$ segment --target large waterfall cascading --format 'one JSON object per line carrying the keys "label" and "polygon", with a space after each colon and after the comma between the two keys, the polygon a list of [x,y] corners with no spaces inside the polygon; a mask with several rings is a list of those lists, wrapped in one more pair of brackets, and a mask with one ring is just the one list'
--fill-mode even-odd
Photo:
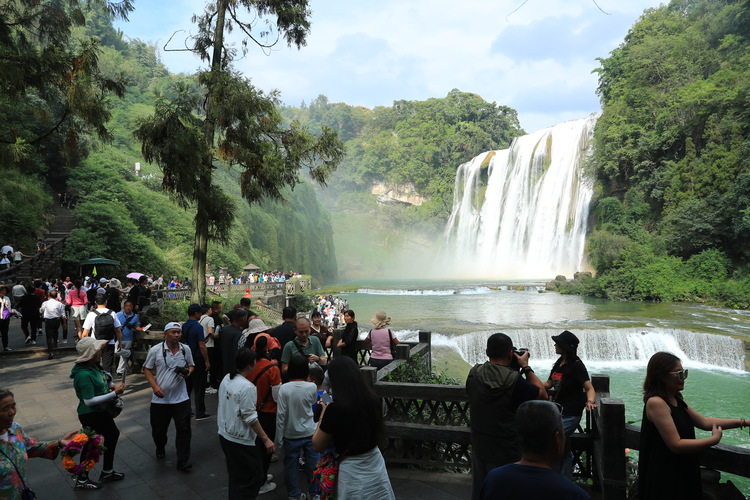
{"label": "large waterfall cascading", "polygon": [[[577,355],[588,364],[619,364],[623,366],[645,366],[650,358],[655,352],[664,351],[670,352],[681,358],[686,365],[699,364],[734,370],[744,370],[745,350],[743,341],[727,336],[699,333],[685,330],[667,329],[645,329],[628,328],[623,329],[589,330],[574,332],[581,339]],[[504,330],[518,348],[529,348],[533,360],[545,360],[548,364],[557,357],[551,336],[559,334],[561,330],[541,329],[533,330]],[[463,358],[472,365],[486,361],[486,342],[491,333],[477,333],[463,335],[451,339]]]}
{"label": "large waterfall cascading", "polygon": [[456,177],[453,210],[445,230],[446,273],[462,277],[528,278],[549,277],[584,270],[584,249],[589,203],[593,193],[593,181],[584,175],[583,166],[591,150],[594,126],[599,114],[583,119],[567,122],[515,139],[509,149],[484,153],[459,167]]}

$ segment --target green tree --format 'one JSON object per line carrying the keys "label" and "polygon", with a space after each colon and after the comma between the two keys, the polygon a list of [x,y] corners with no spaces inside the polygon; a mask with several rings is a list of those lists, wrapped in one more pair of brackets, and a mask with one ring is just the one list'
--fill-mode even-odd
{"label": "green tree", "polygon": [[[181,86],[175,99],[160,99],[152,116],[142,120],[135,134],[142,141],[144,158],[159,164],[164,173],[164,189],[174,194],[181,206],[195,208],[195,235],[192,274],[196,289],[194,299],[203,303],[205,295],[205,268],[209,238],[227,241],[233,217],[233,207],[227,195],[213,182],[213,170],[222,164],[237,170],[243,197],[251,204],[267,197],[281,199],[281,189],[299,182],[299,172],[304,166],[313,180],[324,184],[343,157],[343,145],[331,129],[324,126],[319,137],[314,137],[297,122],[285,128],[276,107],[277,93],[264,94],[234,71],[231,64],[236,52],[225,40],[226,33],[235,28],[243,33],[242,52],[246,52],[248,42],[270,47],[283,37],[290,46],[302,47],[309,31],[310,13],[306,0],[218,0],[209,4],[203,14],[194,16],[198,31],[191,49],[210,65],[196,76],[201,91]],[[269,31],[257,31],[257,20],[264,20]],[[271,31],[277,40],[270,40]]]}

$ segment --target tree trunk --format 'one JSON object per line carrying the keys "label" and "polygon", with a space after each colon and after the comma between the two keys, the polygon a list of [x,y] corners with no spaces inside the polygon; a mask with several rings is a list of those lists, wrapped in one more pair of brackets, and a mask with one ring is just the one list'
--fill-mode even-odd
{"label": "tree trunk", "polygon": [[[197,303],[202,304],[206,302],[206,282],[205,278],[207,257],[208,229],[209,222],[203,199],[199,197],[197,201],[195,228],[195,243],[192,268],[194,292],[193,299]],[[213,55],[211,63],[211,70],[212,76],[222,70],[222,56],[226,9],[228,5],[228,0],[218,0],[217,5],[217,20],[214,35]],[[207,118],[204,123],[205,140],[209,147],[209,151],[213,150],[215,129],[214,122],[210,119],[215,100],[213,85],[209,84],[207,91],[206,109],[205,110]],[[208,187],[212,184],[213,155],[210,151],[205,160],[204,172],[200,180],[201,185]]]}

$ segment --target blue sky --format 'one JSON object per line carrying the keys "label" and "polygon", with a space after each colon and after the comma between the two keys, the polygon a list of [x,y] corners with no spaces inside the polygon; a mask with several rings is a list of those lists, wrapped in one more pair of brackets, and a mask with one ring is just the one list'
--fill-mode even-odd
{"label": "blue sky", "polygon": [[[601,109],[595,92],[597,57],[605,57],[618,46],[644,10],[661,5],[659,0],[596,0],[606,15],[590,0],[519,0],[356,0],[310,0],[313,21],[307,45],[298,51],[281,43],[270,52],[251,46],[248,54],[235,65],[262,90],[278,89],[285,104],[298,105],[325,93],[330,101],[370,107],[391,105],[394,100],[418,100],[444,96],[452,89],[476,93],[488,101],[516,108],[522,126],[528,133],[566,120],[580,118]],[[178,32],[169,47],[179,48],[187,33],[196,31],[189,18],[203,9],[205,0],[137,0],[129,22],[117,24],[127,36],[156,44],[161,49],[173,33]],[[193,72],[202,63],[187,52],[161,51],[162,61],[174,72]]]}

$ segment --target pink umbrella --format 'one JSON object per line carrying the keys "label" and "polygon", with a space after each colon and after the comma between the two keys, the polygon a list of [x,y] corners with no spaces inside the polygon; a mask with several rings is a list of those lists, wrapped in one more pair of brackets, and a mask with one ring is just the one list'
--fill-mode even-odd
{"label": "pink umbrella", "polygon": [[144,274],[143,273],[133,272],[125,276],[128,278],[138,279],[142,276],[144,276]]}

